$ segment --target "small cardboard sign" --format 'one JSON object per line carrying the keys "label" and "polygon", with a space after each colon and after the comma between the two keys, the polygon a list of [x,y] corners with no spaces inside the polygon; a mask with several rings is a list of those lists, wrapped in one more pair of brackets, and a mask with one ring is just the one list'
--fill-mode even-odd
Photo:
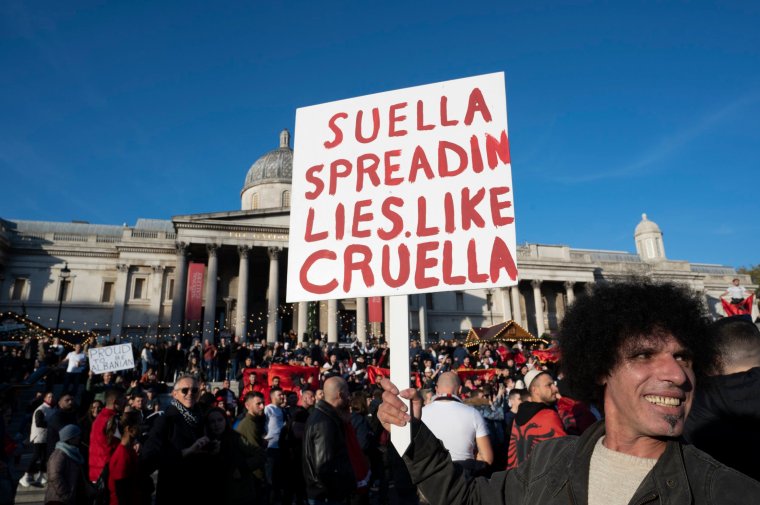
{"label": "small cardboard sign", "polygon": [[381,93],[297,109],[296,119],[287,284],[287,302],[379,296],[508,286],[517,284],[516,243],[504,73],[496,73]]}
{"label": "small cardboard sign", "polygon": [[90,369],[94,374],[101,374],[126,369],[134,368],[134,358],[131,344],[127,343],[102,347],[90,348],[88,352],[88,356]]}

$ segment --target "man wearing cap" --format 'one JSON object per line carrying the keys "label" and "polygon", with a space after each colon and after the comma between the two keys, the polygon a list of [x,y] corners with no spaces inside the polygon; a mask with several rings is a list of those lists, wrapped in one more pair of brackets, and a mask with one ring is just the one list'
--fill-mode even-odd
{"label": "man wearing cap", "polygon": [[554,407],[556,400],[557,389],[553,378],[548,372],[537,369],[531,369],[524,377],[525,384],[530,396],[529,400],[520,404],[516,413],[512,427],[508,452],[507,468],[511,469],[517,467],[527,459],[536,445],[547,440],[566,436],[562,421]]}
{"label": "man wearing cap", "polygon": [[472,407],[464,404],[458,395],[461,388],[461,381],[456,372],[445,372],[438,379],[436,386],[436,394],[431,402],[422,408],[422,420],[450,452],[452,460],[464,469],[469,476],[486,469],[493,461],[493,452],[486,423],[480,413]]}

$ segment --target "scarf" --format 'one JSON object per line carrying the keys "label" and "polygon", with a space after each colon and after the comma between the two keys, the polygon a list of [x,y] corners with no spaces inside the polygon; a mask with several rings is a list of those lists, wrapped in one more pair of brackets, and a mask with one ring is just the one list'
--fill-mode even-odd
{"label": "scarf", "polygon": [[200,421],[199,417],[194,413],[189,410],[176,399],[171,399],[171,405],[175,407],[181,414],[187,424],[193,428],[197,427],[199,425]]}
{"label": "scarf", "polygon": [[71,459],[80,465],[84,464],[84,460],[80,452],[78,447],[65,443],[67,442],[58,441],[54,447],[62,452]]}

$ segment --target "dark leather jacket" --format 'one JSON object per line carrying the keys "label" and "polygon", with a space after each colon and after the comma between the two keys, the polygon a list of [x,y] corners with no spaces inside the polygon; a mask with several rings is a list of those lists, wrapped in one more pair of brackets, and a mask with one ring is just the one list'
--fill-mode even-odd
{"label": "dark leather jacket", "polygon": [[[490,480],[481,477],[467,483],[451,460],[442,445],[421,422],[413,421],[413,442],[404,454],[404,459],[414,482],[431,504],[481,504],[485,505],[514,504],[564,504],[587,505],[590,459],[596,442],[604,433],[603,421],[592,426],[580,437],[569,436],[544,442],[536,446],[531,456],[523,465],[511,471],[494,473]],[[668,443],[665,451],[652,470],[646,477],[630,501],[633,505],[656,504],[737,504],[760,503],[760,484],[744,475],[721,464],[696,448],[673,440]]]}
{"label": "dark leather jacket", "polygon": [[333,407],[321,399],[309,417],[307,422],[303,445],[303,472],[306,484],[308,498],[321,500],[340,501],[346,500],[356,490],[356,481],[346,445],[344,431],[344,422]]}

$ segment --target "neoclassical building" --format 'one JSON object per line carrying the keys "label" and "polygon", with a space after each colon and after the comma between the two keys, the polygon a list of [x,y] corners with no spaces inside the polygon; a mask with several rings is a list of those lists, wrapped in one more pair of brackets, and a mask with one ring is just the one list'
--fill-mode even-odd
{"label": "neoclassical building", "polygon": [[[241,192],[241,210],[175,216],[169,220],[139,219],[134,226],[104,225],[0,219],[0,312],[11,311],[26,315],[46,326],[69,330],[88,330],[113,337],[143,338],[157,336],[202,335],[205,339],[225,333],[247,339],[265,336],[271,343],[290,330],[301,338],[316,331],[326,334],[329,341],[337,341],[340,335],[355,333],[361,339],[382,331],[382,326],[368,324],[366,298],[287,304],[285,298],[293,153],[287,131],[281,132],[278,147],[262,156],[248,170]],[[723,314],[719,297],[735,276],[749,289],[755,289],[748,276],[738,274],[733,267],[667,259],[662,230],[644,215],[632,234],[636,252],[576,249],[565,245],[525,244],[517,248],[520,285],[509,288],[434,293],[410,297],[410,329],[423,339],[465,335],[471,327],[485,326],[512,319],[537,336],[556,330],[568,306],[591,284],[633,275],[681,283],[701,294],[714,317]]]}

